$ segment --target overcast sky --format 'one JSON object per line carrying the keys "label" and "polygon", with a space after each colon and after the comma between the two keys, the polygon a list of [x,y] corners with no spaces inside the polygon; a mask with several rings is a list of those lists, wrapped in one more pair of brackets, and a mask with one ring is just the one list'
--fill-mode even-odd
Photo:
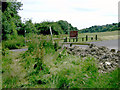
{"label": "overcast sky", "polygon": [[27,21],[27,18],[32,19],[33,23],[36,22],[48,21],[52,21],[65,20],[72,24],[73,26],[79,28],[77,29],[81,29],[89,27],[95,25],[103,25],[107,24],[116,23],[118,22],[118,1],[120,0],[20,0],[23,4],[23,10],[18,12],[20,13],[19,14],[22,18],[23,21],[24,17]]}

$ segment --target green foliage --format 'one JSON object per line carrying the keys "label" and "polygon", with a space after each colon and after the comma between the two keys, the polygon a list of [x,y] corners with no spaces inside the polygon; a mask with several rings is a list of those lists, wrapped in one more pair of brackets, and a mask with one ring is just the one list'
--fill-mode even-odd
{"label": "green foliage", "polygon": [[73,30],[71,31],[77,31],[79,30],[75,27],[74,27],[66,21],[60,20],[56,23],[58,23],[60,25],[64,32],[64,34],[68,34],[68,30],[71,30],[69,31]]}
{"label": "green foliage", "polygon": [[118,23],[112,23],[114,24],[110,24],[99,26],[94,26],[80,30],[80,33],[87,33],[100,32],[113,31],[120,29],[118,27]]}
{"label": "green foliage", "polygon": [[25,46],[25,41],[23,36],[19,36],[15,37],[16,36],[13,35],[9,36],[9,39],[5,41],[2,42],[2,49],[8,48],[9,49],[17,49],[21,47]]}
{"label": "green foliage", "polygon": [[9,55],[8,50],[6,50],[5,53],[6,53],[5,56],[2,57],[2,72],[4,77],[2,77],[3,80],[2,85],[3,83],[3,87],[9,88],[13,86],[13,84],[14,86],[16,82],[14,82],[14,80],[12,76],[11,77],[12,73],[10,73],[11,71],[10,64],[12,64],[12,60],[10,56]]}
{"label": "green foliage", "polygon": [[[59,54],[58,55],[56,51],[53,56],[52,54],[49,56],[47,55],[51,53],[47,52],[46,51],[46,55],[45,53],[42,60],[42,66],[43,70],[39,71],[40,70],[36,70],[39,72],[35,73],[37,72],[33,69],[31,69],[29,68],[32,67],[35,63],[36,59],[34,57],[32,60],[32,56],[29,56],[28,60],[25,56],[26,60],[24,61],[26,62],[24,65],[29,67],[26,67],[26,68],[28,71],[31,70],[31,72],[28,76],[28,79],[30,76],[29,82],[32,87],[37,87],[42,88],[40,87],[53,88],[87,88],[118,88],[119,86],[118,79],[116,82],[116,80],[118,77],[118,70],[112,71],[114,72],[102,74],[98,72],[97,61],[97,60],[92,57],[86,57],[86,59],[82,59],[82,58],[70,55],[68,55],[65,49],[64,50],[59,52]],[[46,46],[46,41],[45,43],[44,41],[43,48],[48,48],[44,46]],[[36,54],[37,56],[37,53],[35,53],[32,55]],[[40,57],[39,55],[38,59]],[[28,61],[30,62],[28,63],[27,63]],[[27,56],[30,54],[26,55]],[[53,51],[52,52],[53,54]],[[48,59],[47,57],[48,56]]]}
{"label": "green foliage", "polygon": [[[11,69],[9,65],[12,63],[11,57],[9,57],[9,53],[6,53],[3,60],[4,60],[3,65],[3,75],[7,75],[7,71],[9,74],[9,75],[4,77],[3,80],[3,87],[7,87],[9,88],[13,87],[16,88],[21,86],[25,88],[27,87],[36,88],[61,88],[59,89],[66,88],[117,88],[120,86],[118,76],[119,72],[117,69],[114,71],[110,73],[105,73],[103,74],[98,72],[97,61],[97,60],[92,57],[87,57],[83,59],[83,58],[67,54],[67,53],[66,49],[62,50],[55,52],[54,46],[52,43],[44,41],[41,41],[39,44],[36,38],[36,40],[31,41],[31,44],[28,44],[28,45],[33,48],[31,48],[23,54],[22,53],[22,58],[19,63],[23,66],[27,73],[24,79],[26,79],[28,83],[26,84],[24,84],[24,82],[20,84],[18,84],[19,80],[19,78],[17,78],[17,75],[15,76],[12,75]],[[31,46],[29,45],[33,44],[33,46]],[[15,82],[17,83],[15,86]],[[45,50],[47,49],[48,51]],[[50,53],[49,51],[50,49]],[[9,63],[8,61],[9,59]],[[7,68],[6,66],[7,64]]]}
{"label": "green foliage", "polygon": [[29,33],[36,33],[36,29],[34,23],[33,25],[32,20],[29,19],[28,21],[25,21],[24,30],[26,30],[26,34]]}
{"label": "green foliage", "polygon": [[50,27],[49,29],[50,25],[52,29],[52,33],[56,35],[65,34],[69,33],[68,32],[68,28],[69,26],[69,30],[79,30],[75,27],[74,27],[66,21],[61,20],[56,22],[45,21],[41,23],[36,23],[35,26],[38,31],[37,32],[38,34],[42,34],[46,35],[50,34]]}
{"label": "green foliage", "polygon": [[38,31],[37,32],[38,34],[42,34],[46,35],[50,34],[50,25],[52,29],[52,33],[58,35],[58,34],[62,34],[62,32],[63,32],[61,28],[58,24],[54,22],[48,22],[50,21],[46,22],[38,23],[35,24],[36,28]]}
{"label": "green foliage", "polygon": [[18,10],[20,10],[20,7],[23,5],[19,2],[3,2],[2,1],[3,5],[6,5],[1,8],[3,8],[2,13],[2,38],[3,40],[8,39],[7,35],[10,34],[12,34],[16,36],[17,35],[17,31],[21,30],[20,29],[21,22],[20,17],[18,14]]}

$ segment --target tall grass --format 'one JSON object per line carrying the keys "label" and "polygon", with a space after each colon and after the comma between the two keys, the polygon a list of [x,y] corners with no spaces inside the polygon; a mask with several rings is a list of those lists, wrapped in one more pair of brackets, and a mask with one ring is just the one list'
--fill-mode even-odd
{"label": "tall grass", "polygon": [[31,69],[31,73],[28,74],[27,78],[29,78],[29,85],[25,85],[24,87],[29,86],[33,88],[33,87],[40,88],[119,88],[120,84],[119,85],[118,74],[118,69],[110,73],[108,73],[102,74],[98,72],[98,67],[97,62],[98,64],[97,60],[92,57],[86,57],[86,59],[84,59],[80,57],[74,56],[67,54],[66,50],[65,49],[61,51],[54,52],[54,54],[50,54],[49,52],[45,53],[42,59],[42,66],[43,70],[37,70],[37,72],[36,74],[36,69],[33,68],[33,65],[35,65],[35,58],[32,59],[32,56],[27,57],[24,63],[25,66],[30,66],[25,68],[29,71],[30,67]]}
{"label": "tall grass", "polygon": [[12,49],[17,49],[21,47],[25,46],[25,40],[23,36],[18,36],[15,38],[11,36],[8,40],[2,42],[2,49],[7,49],[5,48]]}
{"label": "tall grass", "polygon": [[[17,83],[14,81],[18,79],[16,78],[17,79],[13,78],[11,71],[12,70],[10,66],[13,62],[12,63],[12,59],[9,55],[9,53],[6,54],[6,55],[2,57],[2,77],[3,75],[2,80],[2,84],[4,88],[10,88],[15,87],[13,86]],[[7,52],[9,52],[8,50]]]}
{"label": "tall grass", "polygon": [[[28,47],[28,51],[21,55],[21,59],[22,58],[19,63],[21,63],[22,67],[26,70],[26,74],[24,78],[28,83],[18,83],[20,79],[19,79],[17,75],[14,76],[14,79],[11,70],[11,69],[9,66],[12,62],[12,57],[9,57],[9,52],[6,52],[5,56],[4,54],[3,71],[4,72],[9,72],[9,75],[4,73],[2,74],[4,75],[8,75],[3,78],[3,87],[8,87],[8,88],[12,87],[17,88],[17,87],[30,88],[61,88],[59,89],[66,88],[119,88],[120,86],[119,80],[118,77],[118,69],[110,73],[105,73],[103,74],[98,72],[98,61],[92,57],[88,57],[84,58],[78,56],[70,55],[68,54],[66,49],[60,49],[57,43],[53,44],[52,41],[49,41],[41,40],[37,37],[31,39],[31,42],[27,43]],[[6,67],[5,66],[5,65],[9,65]]]}

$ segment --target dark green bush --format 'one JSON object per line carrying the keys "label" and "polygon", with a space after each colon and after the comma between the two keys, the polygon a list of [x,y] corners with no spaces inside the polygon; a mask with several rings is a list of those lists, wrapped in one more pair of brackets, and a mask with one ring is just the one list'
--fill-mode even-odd
{"label": "dark green bush", "polygon": [[17,49],[23,46],[25,46],[25,40],[23,36],[18,36],[15,38],[14,38],[11,36],[12,37],[7,40],[2,42],[2,47],[4,48],[13,49]]}

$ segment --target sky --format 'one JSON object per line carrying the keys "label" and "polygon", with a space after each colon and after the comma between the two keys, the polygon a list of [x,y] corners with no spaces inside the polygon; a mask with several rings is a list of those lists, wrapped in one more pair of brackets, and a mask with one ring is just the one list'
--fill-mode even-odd
{"label": "sky", "polygon": [[116,23],[118,22],[118,4],[119,0],[17,0],[20,1],[24,4],[23,5],[21,8],[24,10],[19,11],[19,15],[21,16],[23,22],[24,21],[30,19],[32,19],[32,22],[35,23],[39,23],[43,21],[54,21],[65,20],[72,24],[73,26],[78,28],[79,29],[87,28],[91,26],[98,25],[102,25]]}

